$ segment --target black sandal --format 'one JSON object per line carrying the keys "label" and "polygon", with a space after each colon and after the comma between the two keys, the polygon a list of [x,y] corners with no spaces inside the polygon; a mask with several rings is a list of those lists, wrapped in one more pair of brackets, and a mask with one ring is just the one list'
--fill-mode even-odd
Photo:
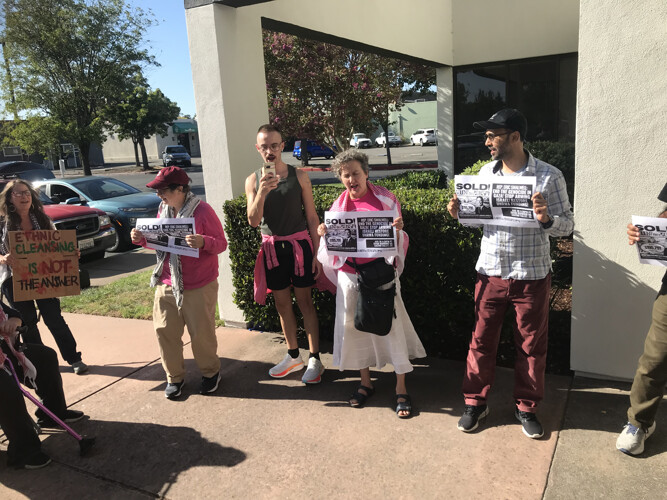
{"label": "black sandal", "polygon": [[[374,393],[376,389],[361,385],[360,385],[355,392],[350,396],[349,401],[350,406],[354,408],[359,408],[363,406],[369,397],[370,398]],[[360,390],[364,390],[367,394],[360,393]],[[356,403],[351,402],[355,399]]]}
{"label": "black sandal", "polygon": [[[408,418],[412,416],[412,412],[411,399],[408,394],[396,394],[395,398],[396,402],[396,413],[399,418]],[[400,415],[400,412],[407,412],[407,415]],[[400,399],[398,398],[406,400],[404,401],[397,401]]]}

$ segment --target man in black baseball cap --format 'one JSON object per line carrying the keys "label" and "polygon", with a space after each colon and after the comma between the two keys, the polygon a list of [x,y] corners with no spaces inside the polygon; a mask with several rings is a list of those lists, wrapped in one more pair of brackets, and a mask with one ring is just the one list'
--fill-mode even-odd
{"label": "man in black baseball cap", "polygon": [[477,129],[482,130],[486,130],[505,129],[509,131],[519,131],[521,141],[525,141],[525,138],[527,130],[527,121],[524,115],[519,110],[507,108],[497,112],[485,121],[474,122],[473,126]]}
{"label": "man in black baseball cap", "polygon": [[[517,355],[514,386],[515,413],[525,435],[536,440],[545,434],[536,414],[537,408],[544,395],[544,382],[548,337],[548,323],[551,276],[550,237],[567,236],[573,231],[574,221],[563,175],[557,168],[533,157],[525,148],[526,118],[517,109],[502,109],[485,121],[474,122],[474,128],[485,130],[485,144],[489,149],[493,160],[482,167],[478,175],[491,180],[504,177],[535,177],[536,189],[531,198],[532,208],[539,227],[518,227],[484,224],[480,255],[476,265],[477,279],[475,290],[475,325],[471,339],[463,385],[465,410],[457,426],[463,433],[477,430],[479,420],[489,414],[487,399],[494,377],[497,349],[506,309],[512,309],[515,314]],[[460,203],[455,193],[448,205],[448,211],[453,218],[458,218]]]}

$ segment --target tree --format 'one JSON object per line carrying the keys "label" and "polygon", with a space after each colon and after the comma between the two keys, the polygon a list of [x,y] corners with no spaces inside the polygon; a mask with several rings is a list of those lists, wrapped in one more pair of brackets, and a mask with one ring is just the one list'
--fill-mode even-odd
{"label": "tree", "polygon": [[430,68],[400,60],[386,58],[373,54],[348,49],[338,46],[265,30],[263,34],[267,91],[271,121],[282,129],[286,135],[319,140],[340,151],[349,147],[348,137],[354,132],[372,133],[379,124],[388,133],[389,119],[389,105],[400,110],[402,93],[414,89],[428,88],[435,80],[435,71]]}
{"label": "tree", "polygon": [[[15,99],[15,110],[30,113],[36,117],[47,117],[57,122],[61,135],[58,142],[71,142],[79,146],[85,174],[90,176],[89,151],[92,142],[104,142],[104,128],[106,121],[102,112],[116,102],[126,87],[126,82],[141,71],[142,65],[155,64],[154,60],[143,47],[143,32],[153,21],[152,16],[139,9],[131,10],[124,0],[4,0],[3,16],[4,28],[0,37],[4,41],[8,60],[12,68],[12,80]],[[3,85],[6,103],[9,91],[6,79]],[[31,124],[37,126],[51,121],[38,119]]]}
{"label": "tree", "polygon": [[168,124],[178,117],[180,108],[158,89],[151,91],[142,75],[136,75],[127,91],[121,96],[120,101],[106,111],[112,130],[117,134],[120,139],[131,139],[134,147],[136,165],[139,166],[138,148],[141,149],[143,169],[148,171],[149,167],[144,140],[158,134],[164,137],[167,133]]}

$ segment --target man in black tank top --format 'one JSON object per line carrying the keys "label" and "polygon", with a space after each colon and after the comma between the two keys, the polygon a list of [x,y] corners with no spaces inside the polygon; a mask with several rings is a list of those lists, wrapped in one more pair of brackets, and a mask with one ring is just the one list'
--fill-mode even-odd
{"label": "man in black tank top", "polygon": [[[319,358],[319,325],[311,294],[315,281],[321,272],[321,266],[315,257],[320,240],[316,230],[320,221],[315,209],[311,183],[307,173],[284,163],[281,158],[284,143],[280,131],[274,126],[266,124],[258,129],[256,148],[264,162],[264,167],[256,171],[246,179],[247,210],[248,220],[251,226],[261,228],[263,242],[261,251],[264,255],[263,269],[266,279],[266,286],[272,291],[289,351],[282,361],[268,371],[271,377],[281,378],[304,367],[297,343],[297,325],[292,306],[291,290],[293,286],[296,299],[304,319],[304,327],[308,336],[310,355],[307,369],[301,380],[307,384],[318,384],[324,369]],[[295,272],[295,262],[302,254],[303,260],[303,272]],[[267,253],[274,253],[277,260],[277,266],[270,258],[271,270],[267,262]]]}

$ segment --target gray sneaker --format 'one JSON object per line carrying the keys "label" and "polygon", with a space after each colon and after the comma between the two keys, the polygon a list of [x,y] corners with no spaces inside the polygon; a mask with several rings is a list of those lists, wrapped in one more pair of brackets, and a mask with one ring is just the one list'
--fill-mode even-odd
{"label": "gray sneaker", "polygon": [[183,386],[184,381],[177,383],[168,383],[165,392],[165,397],[168,399],[173,400],[177,398],[181,395],[181,390]]}
{"label": "gray sneaker", "polygon": [[478,421],[489,415],[489,409],[487,405],[474,406],[472,405],[465,405],[465,410],[457,425],[458,429],[464,432],[471,432],[478,428]]}
{"label": "gray sneaker", "polygon": [[521,422],[523,433],[528,437],[532,439],[540,439],[544,434],[543,428],[535,413],[520,411],[517,407],[515,410],[515,417]]}
{"label": "gray sneaker", "polygon": [[618,437],[616,444],[616,448],[623,453],[634,456],[641,454],[644,450],[644,443],[647,438],[652,435],[656,428],[656,423],[654,422],[648,429],[638,428],[628,422]]}

